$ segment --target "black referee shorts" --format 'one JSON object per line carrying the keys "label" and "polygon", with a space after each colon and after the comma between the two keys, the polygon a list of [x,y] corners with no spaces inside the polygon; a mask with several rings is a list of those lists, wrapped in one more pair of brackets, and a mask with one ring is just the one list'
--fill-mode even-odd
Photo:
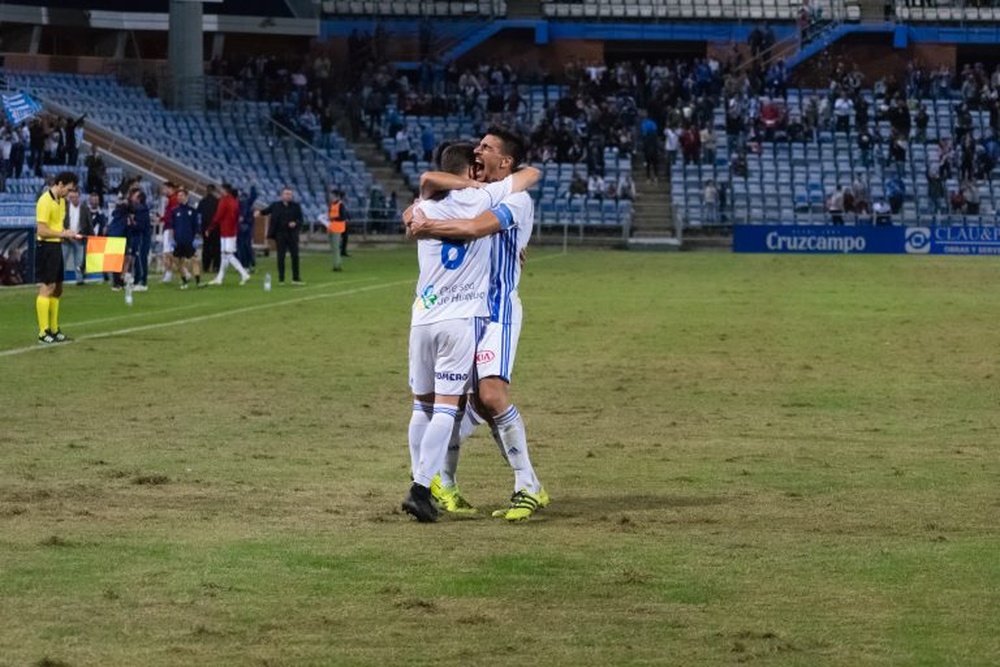
{"label": "black referee shorts", "polygon": [[61,243],[38,241],[36,249],[35,278],[36,283],[50,284],[63,282],[64,274],[64,266]]}

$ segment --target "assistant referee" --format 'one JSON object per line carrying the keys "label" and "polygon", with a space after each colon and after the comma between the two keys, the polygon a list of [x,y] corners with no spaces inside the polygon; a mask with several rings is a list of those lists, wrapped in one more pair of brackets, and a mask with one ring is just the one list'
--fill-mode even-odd
{"label": "assistant referee", "polygon": [[37,245],[35,275],[39,290],[36,300],[36,311],[39,328],[38,343],[45,345],[66,341],[67,337],[59,329],[59,304],[63,286],[64,267],[61,243],[63,239],[81,240],[82,236],[64,227],[66,212],[66,194],[77,185],[78,179],[74,172],[65,171],[57,174],[52,184],[39,197],[36,206]]}

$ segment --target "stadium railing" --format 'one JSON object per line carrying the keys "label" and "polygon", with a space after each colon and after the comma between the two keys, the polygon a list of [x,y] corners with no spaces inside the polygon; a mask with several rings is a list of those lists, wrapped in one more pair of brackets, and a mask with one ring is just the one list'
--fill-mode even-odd
{"label": "stadium railing", "polygon": [[496,18],[506,16],[507,10],[506,0],[378,0],[325,0],[322,5],[323,13],[327,15],[340,16],[350,15],[361,16],[393,16],[410,17],[429,16],[446,18],[477,17],[487,17]]}
{"label": "stadium railing", "polygon": [[[549,18],[566,19],[625,19],[630,20],[683,19],[790,20],[796,20],[803,3],[798,0],[623,0],[614,3],[588,1],[584,2],[546,1],[542,3],[543,15]],[[820,0],[809,5],[827,16],[846,14],[843,0]]]}

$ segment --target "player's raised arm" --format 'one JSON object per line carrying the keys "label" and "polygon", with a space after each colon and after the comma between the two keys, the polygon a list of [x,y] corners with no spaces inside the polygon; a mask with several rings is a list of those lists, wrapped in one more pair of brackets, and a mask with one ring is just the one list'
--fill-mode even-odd
{"label": "player's raised arm", "polygon": [[542,172],[540,169],[530,166],[524,166],[510,176],[513,180],[511,188],[512,192],[520,192],[525,191],[533,187],[541,180]]}

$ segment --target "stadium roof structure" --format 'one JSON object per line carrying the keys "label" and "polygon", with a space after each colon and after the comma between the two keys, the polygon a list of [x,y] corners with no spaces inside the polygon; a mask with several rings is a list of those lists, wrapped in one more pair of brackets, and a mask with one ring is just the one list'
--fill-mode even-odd
{"label": "stadium roof structure", "polygon": [[[139,3],[122,0],[62,0],[57,7],[39,0],[19,0],[17,3],[0,3],[0,22],[47,26],[73,26],[98,29],[166,31],[169,27],[170,0],[149,0]],[[307,36],[316,36],[319,31],[318,14],[310,1],[257,0],[187,0],[203,4],[204,28],[206,32],[261,33]]]}

